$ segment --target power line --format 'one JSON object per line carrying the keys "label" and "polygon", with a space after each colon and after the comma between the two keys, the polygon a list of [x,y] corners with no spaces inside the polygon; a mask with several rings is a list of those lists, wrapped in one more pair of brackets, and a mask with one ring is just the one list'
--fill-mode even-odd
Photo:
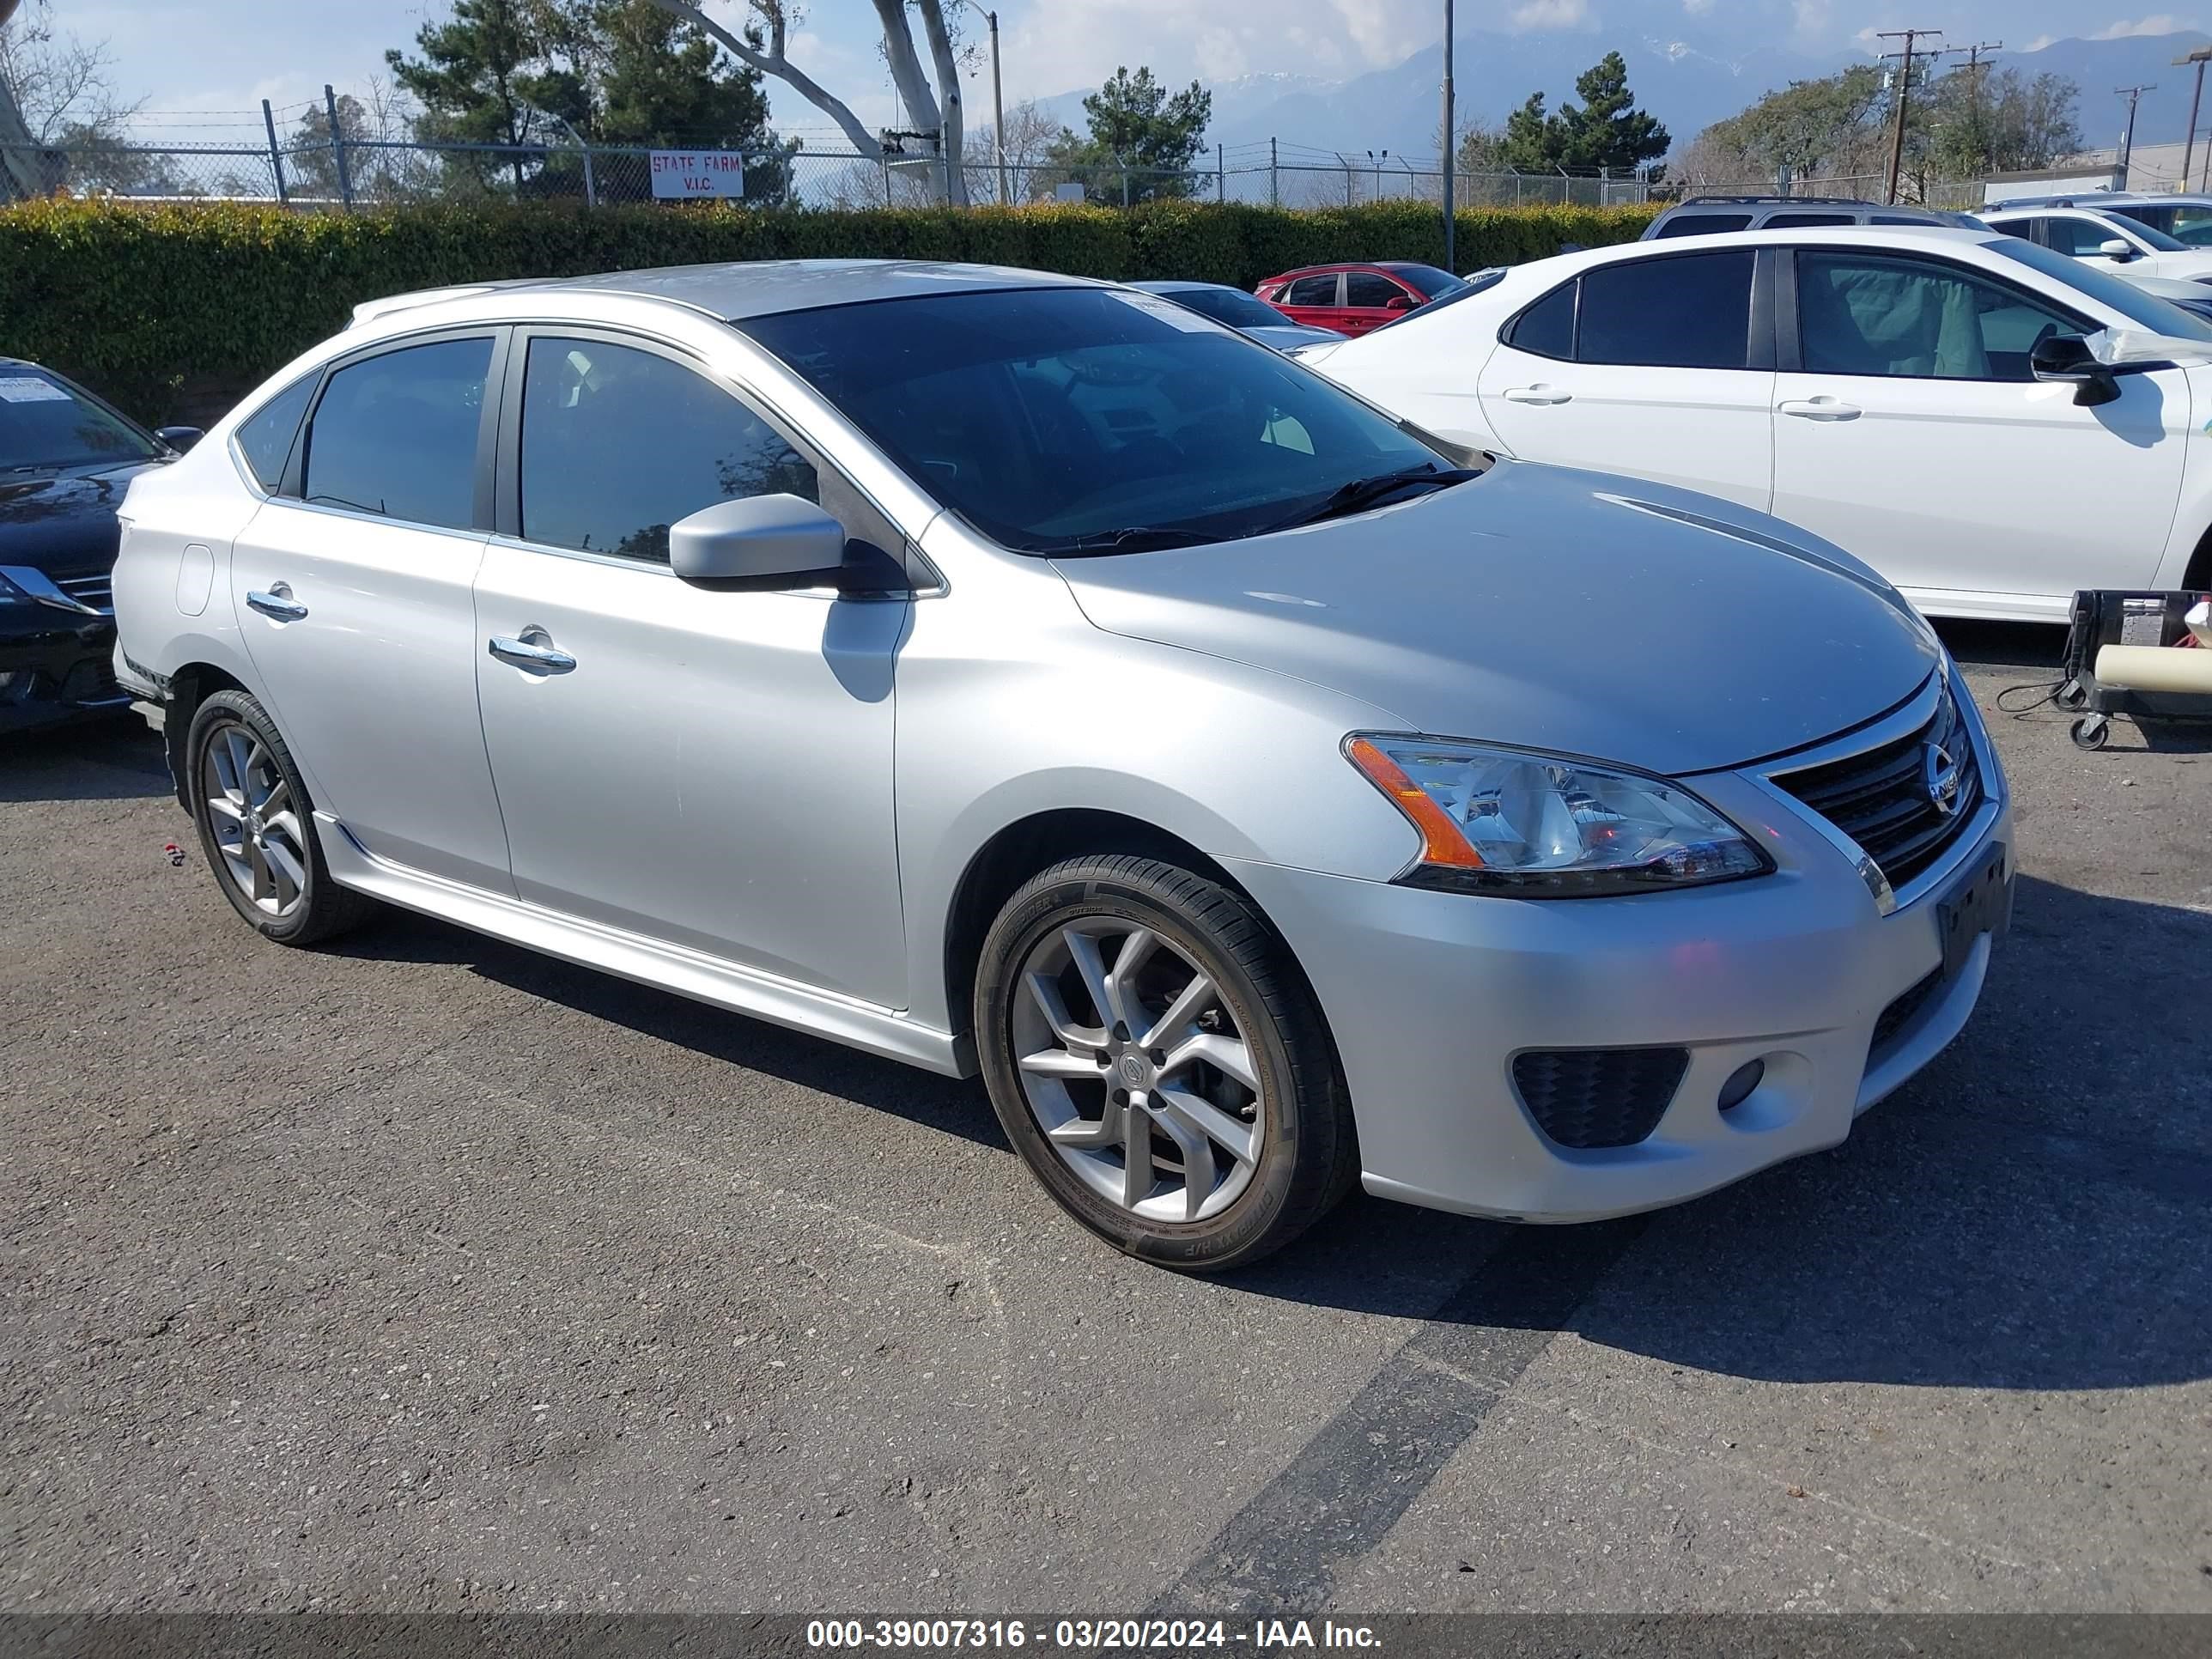
{"label": "power line", "polygon": [[2137,104],[2142,94],[2157,88],[2154,82],[2114,89],[2114,95],[2128,100],[2128,117],[2118,157],[2119,182],[2124,188],[2126,185],[2131,154]]}

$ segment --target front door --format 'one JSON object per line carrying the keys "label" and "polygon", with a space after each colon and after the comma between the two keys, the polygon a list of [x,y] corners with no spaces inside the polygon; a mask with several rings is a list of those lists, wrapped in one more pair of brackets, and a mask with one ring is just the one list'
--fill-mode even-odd
{"label": "front door", "polygon": [[509,374],[499,523],[477,585],[476,665],[485,741],[507,829],[516,892],[525,900],[882,1006],[903,1006],[905,954],[892,814],[893,664],[908,603],[839,597],[830,591],[708,591],[677,579],[668,566],[669,526],[718,500],[781,492],[821,501],[868,540],[884,537],[841,480],[805,457],[762,414],[678,352],[574,331],[519,332]]}
{"label": "front door", "polygon": [[501,891],[507,887],[507,853],[477,718],[471,594],[489,525],[489,468],[479,483],[479,453],[489,457],[489,392],[500,335],[485,331],[402,343],[338,365],[325,381],[279,492],[264,502],[233,544],[231,598],[263,697],[324,812],[334,815],[369,852],[403,865]]}
{"label": "front door", "polygon": [[1594,266],[1522,312],[1477,377],[1481,406],[1492,428],[1517,458],[1644,477],[1717,495],[1765,511],[1771,491],[1771,331],[1753,328],[1757,255],[1747,248],[1664,253]]}
{"label": "front door", "polygon": [[2028,356],[2040,337],[2084,334],[2097,325],[1995,277],[1918,255],[1805,250],[1795,254],[1796,329],[1776,383],[1775,512],[1861,556],[1924,608],[1946,612],[2045,611],[2063,620],[2076,588],[2142,588],[2153,580],[2172,526],[2192,416],[2189,379],[2179,368],[2117,377],[2118,399],[2099,406],[2076,404],[2073,387],[2034,380]]}

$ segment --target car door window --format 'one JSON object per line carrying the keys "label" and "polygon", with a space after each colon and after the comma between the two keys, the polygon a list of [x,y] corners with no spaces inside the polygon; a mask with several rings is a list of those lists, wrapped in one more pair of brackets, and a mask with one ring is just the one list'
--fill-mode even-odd
{"label": "car door window", "polygon": [[311,374],[278,393],[239,427],[236,436],[239,450],[254,479],[264,491],[274,493],[279,489],[291,447],[319,377]]}
{"label": "car door window", "polygon": [[1524,310],[1508,329],[1504,343],[1516,350],[1559,360],[1572,359],[1577,284],[1571,281],[1557,289]]}
{"label": "car door window", "polygon": [[494,343],[489,336],[402,348],[347,365],[331,375],[310,422],[302,494],[308,502],[375,514],[416,524],[465,530],[473,523],[477,463],[483,394]]}
{"label": "car door window", "polygon": [[1857,222],[1852,215],[1842,212],[1779,212],[1766,219],[1760,228],[1765,229],[1822,228],[1850,225]]}
{"label": "car door window", "polygon": [[670,526],[717,501],[780,493],[819,501],[817,469],[757,413],[700,374],[656,353],[593,339],[540,337],[529,340],[526,361],[520,443],[520,529],[522,538],[545,545],[666,563]]}
{"label": "car door window", "polygon": [[1301,307],[1334,307],[1338,304],[1339,276],[1333,274],[1305,277],[1292,283],[1282,301],[1285,305]]}
{"label": "car door window", "polygon": [[1796,294],[1802,365],[1809,372],[1920,378],[2032,381],[2029,355],[2039,338],[2081,336],[2087,331],[2082,322],[2015,289],[1949,266],[1921,260],[1807,252],[1796,255]]}
{"label": "car door window", "polygon": [[1393,300],[1405,297],[1405,291],[1388,277],[1371,272],[1350,272],[1346,275],[1346,307],[1379,309],[1387,307]]}
{"label": "car door window", "polygon": [[2087,218],[2060,216],[2046,220],[2049,244],[2055,251],[2077,258],[2103,257],[2100,251],[2105,242],[2127,240],[2117,227]]}
{"label": "car door window", "polygon": [[1631,260],[1595,267],[1582,274],[1574,356],[1581,362],[1658,367],[1741,369],[1747,367],[1754,254],[1749,248]]}
{"label": "car door window", "polygon": [[1987,221],[1990,228],[2008,235],[2031,240],[2034,239],[2034,222],[2023,216]]}

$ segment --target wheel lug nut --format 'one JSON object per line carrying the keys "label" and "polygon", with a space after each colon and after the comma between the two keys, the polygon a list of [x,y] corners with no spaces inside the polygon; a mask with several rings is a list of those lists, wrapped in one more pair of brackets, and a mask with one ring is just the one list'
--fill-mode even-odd
{"label": "wheel lug nut", "polygon": [[1128,1103],[1129,1097],[1127,1091],[1116,1089],[1112,1091],[1112,1102],[1117,1106],[1125,1106]]}
{"label": "wheel lug nut", "polygon": [[1102,1049],[1094,1055],[1095,1062],[1103,1069],[1110,1068],[1112,1062],[1112,1055]]}
{"label": "wheel lug nut", "polygon": [[1167,1058],[1166,1053],[1164,1049],[1155,1048],[1150,1052],[1149,1058],[1152,1063],[1156,1068],[1165,1065]]}
{"label": "wheel lug nut", "polygon": [[1112,1035],[1116,1042],[1127,1042],[1130,1039],[1130,1030],[1125,1023],[1117,1022],[1113,1027]]}

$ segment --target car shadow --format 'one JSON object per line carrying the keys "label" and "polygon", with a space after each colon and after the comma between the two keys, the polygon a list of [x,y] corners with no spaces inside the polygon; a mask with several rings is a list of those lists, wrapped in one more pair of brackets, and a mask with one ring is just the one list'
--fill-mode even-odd
{"label": "car shadow", "polygon": [[[1705,1372],[1768,1381],[2042,1389],[2115,1389],[2203,1380],[2212,1369],[2212,1084],[2203,1061],[2204,1008],[2212,1007],[2212,913],[2099,896],[2027,877],[1975,1019],[1952,1048],[1904,1089],[1859,1119],[1846,1143],[1644,1220],[1606,1224],[1615,1255],[1595,1291],[1563,1326],[1589,1341]],[[1584,1272],[1590,1229],[1518,1228],[1432,1218],[1365,1199],[1340,1209],[1300,1247],[1233,1280],[1243,1291],[1376,1313],[1523,1328],[1524,1278]],[[1439,1311],[1411,1302],[1453,1257],[1466,1263],[1462,1290]]]}
{"label": "car shadow", "polygon": [[[2023,877],[2014,931],[1996,956],[1980,1009],[1963,1036],[1921,1076],[1857,1121],[1847,1142],[1655,1217],[1591,1229],[1512,1226],[1354,1196],[1288,1251],[1218,1282],[1233,1292],[1400,1318],[1528,1328],[1526,1279],[1583,1272],[1593,1247],[1613,1253],[1593,1294],[1558,1329],[1679,1367],[1768,1381],[2052,1389],[2122,1388],[2212,1378],[2212,1077],[2202,1062],[2203,1009],[2212,1005],[2212,913],[2109,898]],[[526,994],[683,1048],[1010,1152],[979,1083],[945,1079],[397,912],[335,947],[359,958],[455,963]],[[2110,1021],[2092,1040],[2067,1014],[2075,1009]],[[2108,1121],[2099,1104],[2122,1101],[2133,1115]]]}
{"label": "car shadow", "polygon": [[51,800],[121,800],[171,795],[173,792],[159,741],[135,714],[118,714],[88,718],[61,726],[0,737],[0,803],[15,804]]}
{"label": "car shadow", "polygon": [[325,947],[355,959],[459,965],[514,989],[684,1049],[710,1061],[741,1066],[836,1097],[886,1111],[991,1148],[1012,1152],[979,1082],[945,1077],[556,958],[411,913],[389,909],[370,925]]}

